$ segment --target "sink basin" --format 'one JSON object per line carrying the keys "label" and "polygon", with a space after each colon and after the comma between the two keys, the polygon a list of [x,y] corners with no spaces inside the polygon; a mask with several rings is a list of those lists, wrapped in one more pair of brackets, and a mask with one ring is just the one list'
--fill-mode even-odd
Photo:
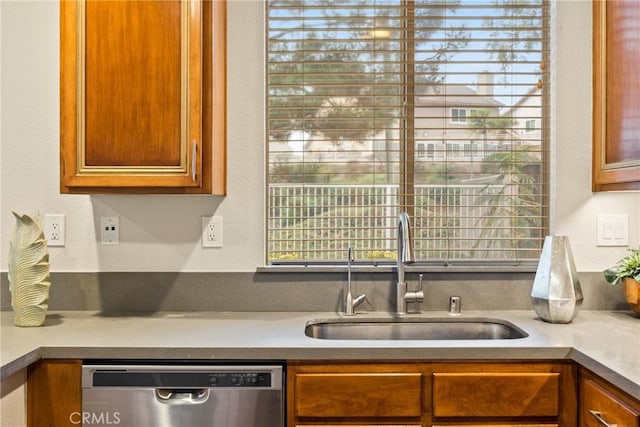
{"label": "sink basin", "polygon": [[516,326],[504,320],[484,318],[409,318],[387,319],[370,319],[335,319],[314,321],[307,324],[305,328],[306,336],[319,339],[348,340],[478,340],[511,339],[526,338],[528,334]]}

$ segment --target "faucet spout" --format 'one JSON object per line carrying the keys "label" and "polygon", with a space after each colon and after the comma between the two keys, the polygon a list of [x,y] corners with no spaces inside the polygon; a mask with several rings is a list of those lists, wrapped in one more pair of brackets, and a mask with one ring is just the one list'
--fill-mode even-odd
{"label": "faucet spout", "polygon": [[402,212],[399,216],[398,223],[397,246],[397,261],[398,283],[405,283],[404,274],[404,266],[415,262],[415,256],[414,258],[412,239],[411,225],[409,216],[406,212]]}
{"label": "faucet spout", "polygon": [[399,314],[407,314],[407,302],[422,302],[424,299],[424,294],[422,290],[422,283],[419,291],[412,292],[407,290],[407,284],[405,280],[405,266],[415,262],[412,240],[411,225],[409,216],[406,212],[402,212],[399,216],[398,221],[397,251],[397,272],[398,278],[396,286],[396,312]]}

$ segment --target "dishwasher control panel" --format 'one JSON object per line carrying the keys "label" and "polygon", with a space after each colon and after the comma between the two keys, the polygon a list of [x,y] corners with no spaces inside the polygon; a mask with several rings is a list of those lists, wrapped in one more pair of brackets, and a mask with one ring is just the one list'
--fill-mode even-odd
{"label": "dishwasher control panel", "polygon": [[270,371],[259,371],[239,370],[235,371],[219,370],[215,368],[194,370],[184,369],[158,369],[152,370],[131,368],[123,369],[114,367],[92,369],[90,381],[93,387],[204,387],[208,388],[223,387],[251,388],[250,387],[270,388],[280,382],[278,381],[273,382],[274,372]]}
{"label": "dishwasher control panel", "polygon": [[221,386],[222,387],[262,387],[271,385],[271,374],[266,372],[250,373],[232,372],[234,373],[215,373],[209,374],[209,382],[211,387]]}
{"label": "dishwasher control panel", "polygon": [[[231,370],[227,367],[223,368],[216,367],[178,368],[165,366],[160,369],[156,367],[139,367],[98,366],[86,370],[91,375],[84,380],[93,387],[231,387],[263,387],[270,388],[274,386],[281,387],[281,371],[270,369],[261,370],[243,369]],[[280,384],[276,384],[279,380]]]}

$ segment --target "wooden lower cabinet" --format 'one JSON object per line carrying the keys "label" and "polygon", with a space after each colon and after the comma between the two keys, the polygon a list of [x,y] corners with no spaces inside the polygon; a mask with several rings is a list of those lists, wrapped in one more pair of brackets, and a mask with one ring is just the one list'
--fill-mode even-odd
{"label": "wooden lower cabinet", "polygon": [[81,380],[82,360],[73,360],[43,359],[29,366],[27,377],[27,427],[54,427],[77,426],[81,418],[81,402],[82,396]]}
{"label": "wooden lower cabinet", "polygon": [[602,427],[608,425],[620,427],[640,427],[640,401],[634,399],[584,368],[580,368],[580,374],[579,387],[580,401],[579,422],[581,427]]}
{"label": "wooden lower cabinet", "polygon": [[301,361],[288,363],[287,373],[287,418],[289,427],[314,426],[386,426],[483,427],[487,426],[536,427],[572,427],[576,425],[577,403],[577,369],[573,363],[550,363],[528,362],[515,363],[475,362],[434,363],[424,362],[396,363],[317,363]]}
{"label": "wooden lower cabinet", "polygon": [[[490,362],[399,362],[379,363],[346,361],[334,362],[288,361],[286,378],[288,427],[341,427],[421,427],[603,427],[605,422],[618,427],[640,427],[640,402],[586,369],[571,362]],[[27,426],[32,427],[78,425],[74,414],[81,414],[82,389],[81,384],[82,360],[43,359],[29,366],[27,381]]]}

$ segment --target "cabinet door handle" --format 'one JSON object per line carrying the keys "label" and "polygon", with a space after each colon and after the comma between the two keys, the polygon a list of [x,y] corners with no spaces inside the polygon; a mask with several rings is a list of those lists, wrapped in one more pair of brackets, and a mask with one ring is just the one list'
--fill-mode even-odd
{"label": "cabinet door handle", "polygon": [[196,157],[197,153],[197,143],[195,139],[194,139],[192,143],[192,153],[191,162],[192,176],[192,180],[195,181],[196,179],[196,171],[197,161]]}
{"label": "cabinet door handle", "polygon": [[612,424],[607,422],[603,417],[601,412],[599,411],[593,410],[589,410],[589,411],[593,417],[595,417],[599,424],[604,427],[617,427],[617,424]]}

